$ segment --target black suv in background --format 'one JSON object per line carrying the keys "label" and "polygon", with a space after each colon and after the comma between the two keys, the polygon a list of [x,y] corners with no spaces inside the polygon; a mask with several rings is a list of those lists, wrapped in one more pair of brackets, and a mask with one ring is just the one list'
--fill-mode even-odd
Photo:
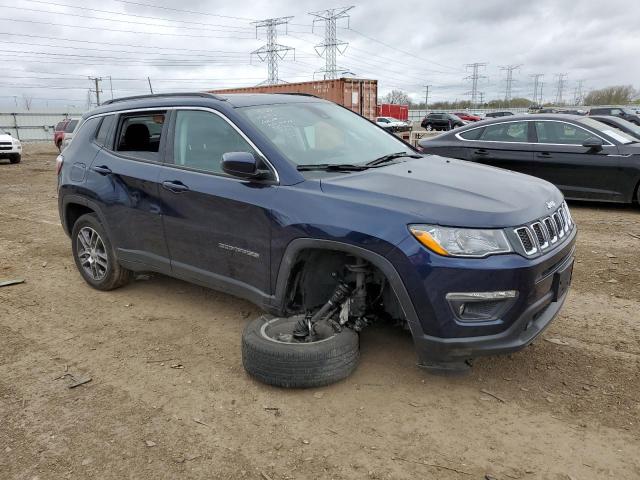
{"label": "black suv in background", "polygon": [[640,116],[633,110],[628,108],[622,107],[596,107],[590,109],[589,115],[602,115],[619,117],[636,124],[636,125],[640,125]]}
{"label": "black suv in background", "polygon": [[446,113],[430,113],[421,121],[421,126],[427,130],[448,130],[465,125],[465,124],[460,118],[455,115]]}
{"label": "black suv in background", "polygon": [[496,112],[492,112],[486,113],[485,118],[495,118],[507,116],[513,116],[514,114],[513,112],[507,111],[494,111]]}

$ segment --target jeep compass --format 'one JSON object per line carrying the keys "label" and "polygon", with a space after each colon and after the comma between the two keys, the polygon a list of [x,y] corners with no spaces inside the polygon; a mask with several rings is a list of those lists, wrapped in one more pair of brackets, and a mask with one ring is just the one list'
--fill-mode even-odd
{"label": "jeep compass", "polygon": [[133,97],[111,101],[83,117],[72,142],[58,158],[59,211],[64,231],[70,236],[73,257],[82,278],[97,290],[110,290],[128,283],[134,272],[157,272],[249,299],[268,313],[247,324],[242,339],[243,364],[251,376],[270,384],[291,387],[322,386],[350,375],[359,360],[359,332],[374,322],[389,321],[411,332],[420,366],[447,371],[465,368],[466,360],[482,355],[513,352],[529,344],[556,316],[566,298],[573,267],[576,228],[560,191],[547,181],[470,162],[425,155],[361,116],[333,103],[306,95],[213,94],[197,93]]}

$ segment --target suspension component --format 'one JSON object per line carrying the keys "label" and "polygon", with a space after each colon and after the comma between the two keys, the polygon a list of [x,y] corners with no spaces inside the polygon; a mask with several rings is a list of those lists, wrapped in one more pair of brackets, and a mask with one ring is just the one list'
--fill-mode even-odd
{"label": "suspension component", "polygon": [[293,335],[295,337],[301,339],[308,337],[313,329],[313,325],[319,321],[331,317],[341,305],[351,294],[353,290],[349,285],[341,281],[337,286],[330,298],[313,316],[309,317],[308,315],[298,321],[294,330]]}

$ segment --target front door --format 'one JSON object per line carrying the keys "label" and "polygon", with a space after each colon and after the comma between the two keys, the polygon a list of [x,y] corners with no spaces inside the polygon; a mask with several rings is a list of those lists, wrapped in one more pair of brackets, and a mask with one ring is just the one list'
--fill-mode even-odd
{"label": "front door", "polygon": [[535,129],[538,142],[534,146],[534,156],[536,167],[536,175],[554,184],[569,198],[623,201],[624,197],[622,186],[627,183],[623,177],[626,173],[620,168],[620,159],[617,147],[605,141],[602,150],[598,151],[582,146],[584,141],[595,136],[589,131],[570,123],[555,121],[535,121]]}
{"label": "front door", "polygon": [[225,117],[211,110],[175,110],[172,122],[172,133],[168,147],[167,163],[161,168],[160,185],[165,234],[170,255],[172,272],[177,276],[259,302],[270,291],[269,274],[271,225],[270,204],[278,188],[272,180],[249,181],[232,177],[221,171],[223,153],[243,151],[259,156],[254,148]]}

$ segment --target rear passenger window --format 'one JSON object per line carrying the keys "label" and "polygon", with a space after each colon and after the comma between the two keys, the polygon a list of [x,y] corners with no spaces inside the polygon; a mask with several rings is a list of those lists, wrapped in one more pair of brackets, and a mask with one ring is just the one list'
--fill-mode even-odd
{"label": "rear passenger window", "polygon": [[221,163],[223,154],[230,152],[248,152],[254,154],[257,158],[257,153],[239,133],[226,121],[218,115],[204,111],[191,111],[183,110],[177,112],[175,128],[174,151],[174,163],[180,166],[217,173],[222,173]]}
{"label": "rear passenger window", "polygon": [[118,132],[117,145],[116,151],[125,152],[129,155],[143,159],[157,161],[160,142],[166,116],[164,112],[155,112],[142,115],[122,116]]}
{"label": "rear passenger window", "polygon": [[461,137],[467,140],[475,140],[479,139],[480,136],[484,129],[485,128],[477,128],[470,130],[466,131],[459,134],[460,136]]}
{"label": "rear passenger window", "polygon": [[486,126],[480,138],[482,140],[487,141],[510,142],[528,142],[528,122],[509,122],[507,123],[500,123]]}
{"label": "rear passenger window", "polygon": [[583,129],[572,124],[552,121],[536,122],[536,132],[539,143],[558,144],[567,144],[582,145],[585,140],[594,136],[593,134]]}
{"label": "rear passenger window", "polygon": [[95,142],[99,145],[111,149],[112,147],[112,143],[110,133],[115,120],[115,115],[110,115],[103,117],[101,124],[96,135]]}

